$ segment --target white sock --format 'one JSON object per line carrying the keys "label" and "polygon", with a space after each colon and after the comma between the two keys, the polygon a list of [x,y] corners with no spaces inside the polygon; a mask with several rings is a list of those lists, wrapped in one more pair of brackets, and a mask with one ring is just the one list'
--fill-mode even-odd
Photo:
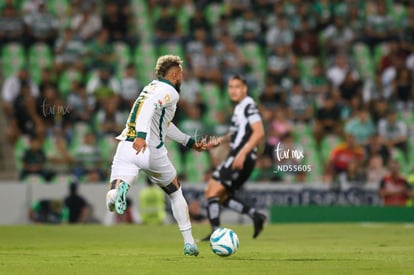
{"label": "white sock", "polygon": [[191,224],[188,211],[188,206],[186,201],[182,193],[181,186],[178,190],[168,196],[170,197],[171,204],[173,215],[176,221],[184,239],[184,243],[194,244],[194,239],[192,235]]}
{"label": "white sock", "polygon": [[108,191],[106,197],[106,206],[109,211],[115,211],[112,209],[110,209],[110,205],[113,204],[111,205],[115,204],[115,199],[117,194],[117,190],[116,189],[112,189]]}

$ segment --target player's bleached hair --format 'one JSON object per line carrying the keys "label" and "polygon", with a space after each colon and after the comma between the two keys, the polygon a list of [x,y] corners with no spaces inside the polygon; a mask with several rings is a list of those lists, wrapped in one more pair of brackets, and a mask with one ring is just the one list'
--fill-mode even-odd
{"label": "player's bleached hair", "polygon": [[171,55],[165,55],[158,58],[155,68],[155,73],[156,77],[165,77],[170,68],[178,66],[180,66],[183,62],[179,56]]}

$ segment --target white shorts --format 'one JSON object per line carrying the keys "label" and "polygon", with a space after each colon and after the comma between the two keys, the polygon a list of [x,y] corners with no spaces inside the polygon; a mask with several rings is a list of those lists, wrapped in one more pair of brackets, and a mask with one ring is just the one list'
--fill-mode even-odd
{"label": "white shorts", "polygon": [[121,179],[129,184],[132,184],[141,170],[145,172],[149,179],[154,183],[164,187],[170,184],[176,176],[176,171],[168,157],[168,150],[163,146],[157,150],[157,148],[148,146],[143,154],[141,151],[138,156],[132,146],[134,144],[129,141],[120,141],[117,147],[116,153],[115,153],[111,169],[111,173],[110,182],[117,179]]}

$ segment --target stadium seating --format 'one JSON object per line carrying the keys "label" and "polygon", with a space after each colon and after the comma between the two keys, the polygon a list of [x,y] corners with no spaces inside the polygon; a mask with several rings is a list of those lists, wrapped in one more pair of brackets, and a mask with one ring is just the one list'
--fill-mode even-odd
{"label": "stadium seating", "polygon": [[82,80],[82,76],[80,72],[76,70],[70,69],[68,69],[63,72],[59,80],[58,87],[61,94],[65,99],[69,93],[71,89],[72,82],[76,80],[77,81],[78,81]]}
{"label": "stadium seating", "polygon": [[19,69],[20,68],[25,65],[26,59],[25,51],[24,50],[23,45],[22,45],[18,43],[10,43],[3,46],[1,53],[2,68],[2,72],[3,78],[7,78],[16,73]]}
{"label": "stadium seating", "polygon": [[138,74],[138,78],[141,83],[147,83],[152,80],[154,76],[152,68],[154,68],[156,60],[156,53],[155,48],[152,44],[146,43],[141,43],[140,45],[135,48],[134,60],[135,66],[136,64]]}
{"label": "stadium seating", "polygon": [[[154,45],[154,24],[160,15],[161,5],[156,5],[151,8],[149,1],[139,0],[129,0],[132,19],[130,27],[131,33],[138,36],[138,44],[133,47],[127,42],[114,42],[113,46],[116,57],[115,72],[118,78],[122,77],[126,64],[132,62],[136,65],[137,77],[143,86],[154,78],[154,68],[158,55],[175,54],[180,56],[186,61],[186,52],[181,43],[167,43]],[[8,43],[1,48],[1,80],[14,74],[23,66],[27,66],[33,79],[39,84],[42,68],[53,67],[54,53],[46,44],[39,42],[27,48],[18,43]],[[313,134],[312,124],[295,124],[293,135],[297,143],[304,147],[306,157],[303,161],[312,165],[312,173],[308,173],[306,181],[312,183],[321,180],[323,167],[335,145],[342,141],[340,137],[329,136],[322,140],[320,149],[317,148]],[[351,55],[348,60],[358,71],[363,81],[374,81],[382,58],[388,53],[389,47],[385,44],[374,45],[372,53],[367,44],[359,42],[351,45]],[[249,78],[254,84],[249,93],[258,100],[267,76],[267,64],[266,55],[268,48],[257,42],[236,43],[249,63]],[[166,145],[169,151],[169,155],[177,169],[178,174],[186,176],[190,182],[202,181],[203,171],[209,168],[209,155],[190,152],[183,155],[178,144],[169,142]],[[216,112],[229,110],[230,103],[223,87],[216,84],[202,82],[200,92],[201,98],[207,109],[202,119],[207,128],[216,124]],[[324,27],[318,30],[318,43],[323,52],[317,56],[299,57],[296,65],[302,81],[308,79],[316,63],[327,65],[327,46],[322,35]],[[414,168],[414,142],[413,133],[414,113],[411,109],[400,113],[400,118],[409,125],[409,146],[408,161],[402,151],[396,149],[392,156],[401,163],[403,173],[407,173]],[[85,72],[69,69],[64,70],[57,78],[59,91],[65,100],[70,91],[72,83],[76,80],[88,80],[93,73],[87,66]],[[46,1],[47,9],[60,21],[60,30],[70,25],[72,4],[70,0]],[[385,0],[389,15],[391,15],[397,31],[402,30],[408,21],[408,7],[401,1]],[[313,1],[311,8],[318,15],[327,14],[343,16],[348,12],[350,5],[347,1],[328,3],[324,1]],[[197,5],[197,1],[191,1],[180,6],[171,5],[170,12],[178,14],[177,21],[187,39],[189,35],[189,21]],[[222,1],[205,1],[204,14],[213,27],[217,28],[220,17],[228,11],[229,3]],[[73,126],[73,138],[69,148],[72,152],[77,149],[90,125],[78,124]],[[109,162],[115,146],[112,137],[98,137],[98,145],[105,159]],[[17,168],[21,168],[21,157],[28,144],[27,139],[22,137],[17,140],[14,150]],[[357,1],[363,24],[374,7],[371,2]],[[296,8],[288,0],[283,8],[287,16],[295,17]],[[52,140],[48,137],[45,142],[44,147],[47,152],[55,150]],[[104,1],[97,1],[97,12],[103,13]],[[235,18],[230,16],[230,35],[233,35]],[[27,0],[14,0],[19,10]],[[290,22],[299,22],[297,18],[289,18]],[[390,99],[389,105],[395,105],[394,99]],[[266,18],[261,18],[265,24]],[[358,34],[360,39],[364,34]],[[313,12],[308,16],[314,16]]]}
{"label": "stadium seating", "polygon": [[42,69],[47,67],[51,67],[53,62],[53,54],[47,44],[43,43],[36,43],[30,47],[28,53],[28,60],[30,71],[30,73],[33,79],[36,83],[39,83],[42,70]]}
{"label": "stadium seating", "polygon": [[130,50],[129,46],[125,43],[120,41],[118,41],[114,43],[114,50],[117,62],[116,63],[116,67],[115,71],[118,78],[121,78],[125,67],[132,59]]}

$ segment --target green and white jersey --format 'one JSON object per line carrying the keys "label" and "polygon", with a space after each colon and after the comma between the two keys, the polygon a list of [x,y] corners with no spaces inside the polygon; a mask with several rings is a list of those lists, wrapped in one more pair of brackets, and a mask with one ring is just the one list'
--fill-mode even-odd
{"label": "green and white jersey", "polygon": [[132,141],[137,137],[145,138],[148,146],[159,148],[163,147],[167,133],[167,129],[174,116],[176,109],[176,105],[179,99],[179,95],[174,86],[168,81],[168,80],[162,79],[154,80],[146,86],[145,86],[133,105],[126,124],[126,127],[116,139],[123,140]]}

